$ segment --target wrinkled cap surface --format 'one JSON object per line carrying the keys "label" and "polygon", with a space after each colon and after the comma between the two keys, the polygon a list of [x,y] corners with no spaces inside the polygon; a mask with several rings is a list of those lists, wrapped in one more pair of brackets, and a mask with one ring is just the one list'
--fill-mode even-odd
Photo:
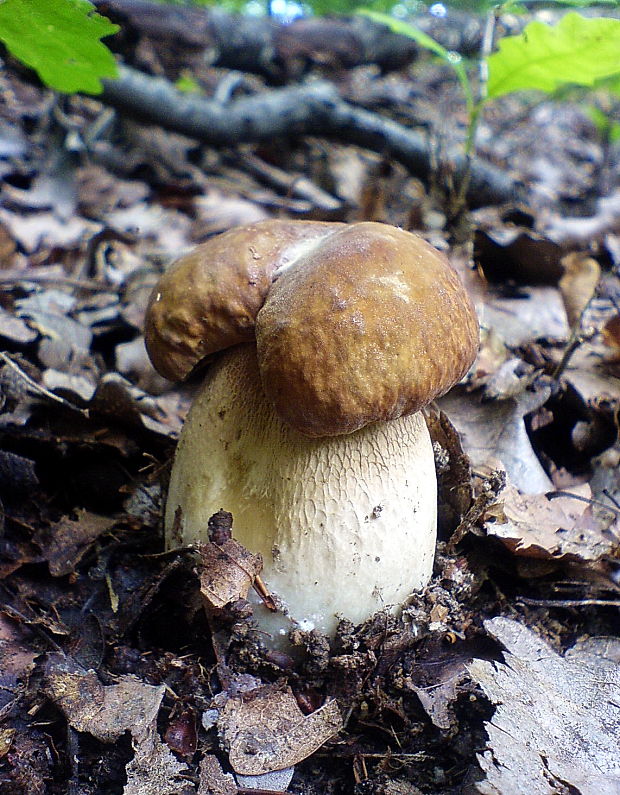
{"label": "wrinkled cap surface", "polygon": [[259,367],[265,393],[283,420],[307,436],[348,434],[372,422],[394,419],[417,411],[459,381],[474,361],[478,346],[478,321],[469,297],[446,257],[417,235],[379,223],[344,224],[297,221],[268,221],[238,228],[210,240],[171,265],[152,294],[147,314],[145,336],[150,357],[161,374],[173,380],[184,379],[205,356],[256,337]]}
{"label": "wrinkled cap surface", "polygon": [[417,411],[459,381],[471,366],[478,348],[479,329],[475,311],[463,285],[443,254],[416,235],[378,223],[362,223],[343,227],[315,245],[305,256],[302,264],[284,270],[271,287],[257,319],[256,330],[259,365],[264,391],[282,419],[307,436],[335,435],[353,432],[369,423],[396,418]]}
{"label": "wrinkled cap surface", "polygon": [[170,265],[150,297],[145,324],[145,342],[151,361],[160,374],[171,380],[181,380],[189,375],[195,365],[208,355],[236,344],[253,339],[256,316],[263,304],[275,272],[302,255],[306,247],[343,225],[332,223],[270,220],[247,226],[235,228],[204,243]]}

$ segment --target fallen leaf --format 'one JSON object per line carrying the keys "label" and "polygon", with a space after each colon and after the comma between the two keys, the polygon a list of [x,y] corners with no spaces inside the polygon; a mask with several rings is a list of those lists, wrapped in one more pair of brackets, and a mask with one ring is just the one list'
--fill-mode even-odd
{"label": "fallen leaf", "polygon": [[517,347],[539,339],[564,340],[568,338],[569,332],[564,306],[558,290],[553,287],[526,287],[517,298],[507,298],[490,293],[480,313],[481,324],[483,328],[492,330],[508,346]]}
{"label": "fallen leaf", "polygon": [[498,538],[516,555],[537,558],[553,558],[570,557],[574,559],[592,561],[611,553],[617,548],[620,539],[609,530],[616,517],[612,512],[606,513],[607,521],[595,521],[591,506],[579,497],[588,499],[591,495],[590,488],[587,484],[572,487],[571,492],[576,497],[562,496],[550,499],[545,494],[531,495],[522,494],[512,485],[508,484],[498,496],[500,500],[486,512],[484,526],[488,534]]}
{"label": "fallen leaf", "polygon": [[[0,709],[4,715],[12,703],[18,699],[33,667],[37,652],[27,646],[26,633],[17,625],[4,616],[0,614]],[[9,739],[7,734],[2,735],[5,740]]]}
{"label": "fallen leaf", "polygon": [[617,227],[617,223],[620,216],[620,191],[616,190],[608,196],[600,197],[596,203],[596,214],[589,217],[568,217],[563,214],[554,214],[546,229],[546,233],[554,240],[566,246],[577,246],[582,245],[589,246],[598,239],[602,239],[606,233]]}
{"label": "fallen leaf", "polygon": [[594,295],[601,273],[600,265],[591,257],[578,253],[573,252],[562,259],[562,265],[565,271],[559,282],[559,286],[566,311],[568,322],[571,328],[576,327],[579,322],[584,311]]}
{"label": "fallen leaf", "polygon": [[43,247],[69,247],[77,245],[82,239],[89,238],[101,230],[101,225],[76,216],[66,220],[59,219],[53,212],[37,212],[30,215],[17,214],[4,209],[0,209],[0,219],[23,248],[26,253],[31,254]]}
{"label": "fallen leaf", "polygon": [[0,494],[5,495],[8,499],[19,497],[32,492],[40,484],[36,474],[36,466],[34,461],[4,450],[0,450]]}
{"label": "fallen leaf", "polygon": [[74,571],[77,565],[85,553],[98,537],[112,528],[115,523],[114,519],[98,515],[85,510],[78,510],[76,521],[65,516],[52,527],[46,542],[42,544],[42,548],[44,556],[48,562],[50,573],[56,577],[63,576]]}
{"label": "fallen leaf", "polygon": [[195,219],[192,226],[191,237],[194,242],[202,242],[211,236],[222,233],[235,226],[249,225],[269,218],[269,214],[257,204],[241,197],[228,195],[212,188],[206,195],[197,197],[194,201]]}
{"label": "fallen leaf", "polygon": [[434,449],[440,497],[438,504],[438,523],[440,528],[450,531],[457,526],[470,507],[472,501],[471,468],[470,462],[463,450],[459,435],[447,416],[443,412],[430,408],[424,413]]}
{"label": "fallen leaf", "polygon": [[603,343],[610,349],[609,359],[615,361],[620,360],[620,314],[615,314],[606,322],[602,330]]}
{"label": "fallen leaf", "polygon": [[475,234],[475,258],[489,282],[503,282],[514,281],[520,284],[556,284],[562,273],[560,262],[561,248],[556,242],[530,230],[512,225],[505,225],[488,231],[478,229]]}
{"label": "fallen leaf", "polygon": [[104,686],[95,671],[83,669],[69,658],[53,654],[48,657],[45,667],[45,693],[62,710],[71,726],[78,731],[87,732],[103,742],[111,742],[119,738],[124,732],[129,731],[134,738],[142,736],[155,721],[166,687],[148,685],[132,676],[122,676],[116,684]]}
{"label": "fallen leaf", "polygon": [[306,715],[301,711],[290,687],[280,688],[274,685],[264,685],[229,699],[223,708],[218,721],[218,729],[223,742],[228,749],[230,762],[235,772],[244,775],[259,775],[290,767],[311,755],[342,728],[342,718],[335,700],[329,701],[313,713]]}
{"label": "fallen leaf", "polygon": [[245,599],[256,577],[262,569],[262,559],[260,555],[252,553],[233,538],[226,540],[222,545],[209,542],[198,546],[198,552],[201,558],[200,592],[208,609],[220,609],[240,599]]}
{"label": "fallen leaf", "polygon": [[31,328],[26,322],[0,307],[0,337],[15,343],[26,344],[34,341],[38,335],[37,331]]}
{"label": "fallen leaf", "polygon": [[437,401],[438,406],[445,412],[460,434],[464,451],[469,457],[474,468],[504,469],[510,480],[522,491],[528,493],[538,493],[550,490],[553,486],[533,450],[525,426],[524,417],[546,402],[550,392],[547,386],[541,385],[539,389],[531,391],[523,391],[520,395],[503,400],[481,400],[480,393],[469,393],[458,387]]}
{"label": "fallen leaf", "polygon": [[15,735],[16,729],[6,728],[0,730],[0,759],[6,755],[9,751]]}
{"label": "fallen leaf", "polygon": [[251,776],[236,774],[235,778],[239,787],[249,790],[267,791],[272,792],[286,792],[294,774],[294,768],[290,767],[258,775]]}
{"label": "fallen leaf", "polygon": [[238,790],[232,775],[224,772],[217,758],[211,754],[206,754],[201,760],[199,768],[199,779],[197,795],[237,795]]}
{"label": "fallen leaf", "polygon": [[449,729],[455,724],[454,711],[454,705],[458,697],[463,691],[463,683],[467,676],[462,660],[457,660],[453,664],[442,667],[442,681],[435,685],[420,687],[413,685],[411,687],[418,697],[422,706],[434,725],[441,729]]}
{"label": "fallen leaf", "polygon": [[486,778],[475,786],[482,795],[556,795],[573,790],[583,795],[616,795],[620,790],[620,757],[617,752],[620,733],[620,667],[616,653],[610,659],[608,638],[595,638],[584,648],[576,647],[562,658],[532,631],[515,621],[502,617],[484,621],[486,631],[505,647],[504,662],[492,662],[476,659],[466,667],[496,708],[494,715],[485,725],[489,749],[477,757]]}
{"label": "fallen leaf", "polygon": [[166,744],[162,742],[156,731],[153,723],[148,729],[134,744],[134,758],[126,765],[127,783],[123,790],[123,795],[185,795],[188,791],[188,783],[183,774],[187,769],[186,765],[178,760],[170,750]]}
{"label": "fallen leaf", "polygon": [[52,368],[47,368],[43,374],[43,384],[48,390],[60,392],[65,397],[75,404],[87,403],[91,400],[96,390],[96,383],[90,378],[82,374],[73,374],[57,370]]}

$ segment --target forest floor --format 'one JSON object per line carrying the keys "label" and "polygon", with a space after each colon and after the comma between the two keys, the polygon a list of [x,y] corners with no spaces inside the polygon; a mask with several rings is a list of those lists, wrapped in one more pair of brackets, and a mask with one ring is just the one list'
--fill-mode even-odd
{"label": "forest floor", "polygon": [[[291,132],[274,140],[220,147],[137,121],[94,98],[54,95],[10,62],[0,74],[0,524],[0,790],[7,795],[125,793],[129,795],[272,793],[391,795],[467,793],[619,793],[620,684],[620,490],[618,424],[620,393],[620,146],[591,121],[589,109],[595,102],[612,118],[619,110],[605,94],[518,95],[490,104],[481,122],[476,155],[515,182],[518,201],[488,203],[450,219],[450,171],[440,167],[424,180],[387,155],[347,142]],[[433,580],[423,593],[413,595],[399,618],[381,613],[359,628],[344,622],[332,644],[316,633],[296,633],[294,657],[268,651],[246,610],[207,619],[200,591],[201,557],[193,550],[166,550],[161,522],[167,477],[183,420],[199,380],[174,386],[156,374],[145,355],[142,327],[147,298],[167,262],[215,233],[268,218],[387,222],[417,232],[448,253],[476,304],[481,326],[481,351],[467,378],[427,412],[436,447],[440,490],[439,538]],[[281,82],[329,80],[348,103],[422,133],[432,163],[462,146],[467,114],[452,71],[422,55],[396,71],[311,58],[308,69]],[[133,20],[132,38],[117,47],[139,69],[171,79],[190,76],[206,97],[252,96],[272,89],[263,77],[174,56],[174,42],[143,34]],[[255,731],[265,773],[244,776],[234,764],[240,734]],[[260,702],[260,716],[245,710],[249,693]]]}

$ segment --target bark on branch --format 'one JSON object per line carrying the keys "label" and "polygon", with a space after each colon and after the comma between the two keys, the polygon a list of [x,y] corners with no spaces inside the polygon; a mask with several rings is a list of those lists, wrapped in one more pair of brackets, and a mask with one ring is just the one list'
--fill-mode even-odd
{"label": "bark on branch", "polygon": [[[311,135],[358,145],[392,158],[401,163],[415,176],[428,183],[432,168],[427,142],[422,135],[396,122],[343,101],[332,84],[325,82],[268,91],[255,96],[240,98],[224,104],[178,92],[167,80],[152,77],[122,66],[118,80],[106,81],[101,99],[128,116],[184,134],[207,144],[225,146],[269,140],[281,136]],[[521,196],[521,188],[510,176],[491,164],[474,159],[468,197],[469,206],[474,208],[486,205],[518,200]],[[463,157],[456,156],[442,166],[459,173],[463,167]]]}

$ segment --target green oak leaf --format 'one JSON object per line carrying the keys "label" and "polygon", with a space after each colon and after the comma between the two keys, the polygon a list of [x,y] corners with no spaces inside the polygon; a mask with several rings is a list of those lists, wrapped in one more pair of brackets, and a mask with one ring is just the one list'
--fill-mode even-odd
{"label": "green oak leaf", "polygon": [[87,0],[0,0],[0,38],[12,55],[36,71],[42,81],[51,88],[67,93],[78,92],[97,94],[102,92],[101,77],[113,78],[117,76],[117,66],[113,55],[100,39],[117,31],[118,27],[102,16],[96,13],[93,5]]}
{"label": "green oak leaf", "polygon": [[530,22],[520,35],[500,39],[498,50],[488,58],[489,75],[488,86],[488,98],[495,98],[517,91],[534,89],[552,93],[563,82],[589,86],[599,79],[620,73],[620,20],[607,18],[586,18],[572,11],[563,17],[557,25],[550,26],[538,21]]}

